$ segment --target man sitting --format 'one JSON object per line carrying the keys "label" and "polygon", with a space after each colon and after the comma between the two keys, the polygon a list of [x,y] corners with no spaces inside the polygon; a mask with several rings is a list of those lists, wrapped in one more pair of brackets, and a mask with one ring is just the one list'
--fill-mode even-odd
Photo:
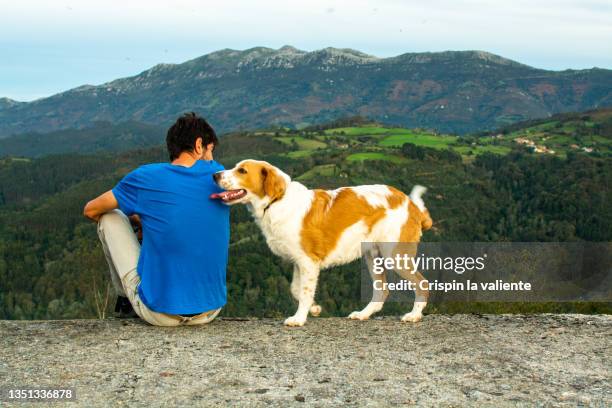
{"label": "man sitting", "polygon": [[[226,302],[226,269],[229,239],[229,208],[219,201],[210,199],[209,195],[221,191],[213,181],[212,175],[224,167],[213,160],[213,151],[218,142],[215,132],[207,122],[193,113],[180,117],[168,131],[166,141],[171,163],[159,163],[144,165],[129,173],[113,188],[86,204],[83,214],[98,223],[98,233],[110,269],[111,279],[119,296],[126,297],[138,316],[153,325],[166,326],[205,324],[213,320]],[[128,218],[139,219],[142,226],[142,248]]]}

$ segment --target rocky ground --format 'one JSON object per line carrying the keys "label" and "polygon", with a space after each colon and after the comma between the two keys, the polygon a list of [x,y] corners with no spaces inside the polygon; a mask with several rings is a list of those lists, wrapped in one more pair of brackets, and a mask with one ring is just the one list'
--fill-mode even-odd
{"label": "rocky ground", "polygon": [[149,326],[138,320],[0,321],[0,386],[58,386],[75,388],[80,406],[288,406],[388,406],[401,404],[428,406],[611,406],[612,316],[560,315],[428,315],[421,323],[407,324],[390,317],[363,322],[334,318],[310,319],[304,328],[284,328],[279,320],[242,320],[220,319],[207,326],[195,327],[161,328]]}

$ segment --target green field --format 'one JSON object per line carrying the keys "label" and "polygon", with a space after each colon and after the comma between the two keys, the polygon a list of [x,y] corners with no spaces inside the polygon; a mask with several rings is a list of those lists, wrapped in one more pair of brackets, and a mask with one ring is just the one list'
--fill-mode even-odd
{"label": "green field", "polygon": [[[286,130],[266,134],[288,146],[293,150],[282,154],[288,157],[298,159],[310,156],[316,151],[340,152],[344,150],[349,153],[344,159],[350,162],[369,160],[382,160],[401,164],[404,160],[400,152],[403,145],[409,143],[422,147],[440,150],[449,149],[462,155],[465,162],[469,162],[476,156],[486,153],[505,155],[518,146],[516,139],[520,137],[530,139],[538,146],[544,146],[555,152],[542,154],[553,154],[564,159],[569,151],[584,152],[584,148],[592,148],[597,152],[605,154],[611,150],[612,143],[609,137],[598,135],[594,129],[602,125],[582,118],[578,120],[564,121],[552,119],[548,122],[538,123],[519,129],[514,129],[501,135],[469,135],[462,137],[451,135],[439,135],[425,130],[388,127],[376,124],[333,128],[322,131],[313,131],[303,130],[299,132]],[[307,179],[316,173],[317,169],[303,174]]]}
{"label": "green field", "polygon": [[[451,149],[463,155],[466,160],[469,156],[481,154],[487,152],[498,154],[507,154],[511,149],[509,141],[505,145],[493,144],[490,138],[480,139],[476,145],[459,144],[460,137],[449,135],[438,135],[431,133],[400,128],[390,128],[374,125],[336,128],[324,130],[325,138],[314,133],[308,134],[295,135],[284,133],[276,136],[268,135],[288,146],[292,146],[295,150],[283,154],[294,159],[308,157],[317,150],[330,149],[335,150],[339,147],[353,153],[346,157],[346,161],[382,160],[400,164],[406,160],[398,154],[398,150],[406,143],[411,143],[418,146],[437,149]],[[303,177],[310,178],[322,169],[315,167],[311,172],[304,173]],[[357,136],[370,136],[370,139],[358,140]],[[364,152],[359,150],[368,150]]]}
{"label": "green field", "polygon": [[290,146],[294,140],[297,144],[300,150],[315,150],[319,148],[325,148],[327,147],[326,143],[317,140],[305,138],[300,136],[285,136],[281,137],[277,137],[276,139]]}
{"label": "green field", "polygon": [[386,134],[391,130],[388,128],[376,126],[364,126],[362,127],[351,127],[337,128],[325,130],[325,135],[344,135],[348,136],[371,135],[375,135]]}
{"label": "green field", "polygon": [[336,165],[334,164],[325,164],[323,165],[318,165],[314,167],[308,171],[297,177],[297,180],[305,180],[312,179],[318,177],[329,177],[334,176]]}
{"label": "green field", "polygon": [[353,161],[378,160],[389,161],[398,164],[408,162],[405,158],[382,152],[362,152],[356,153],[350,155],[345,159],[348,161]]}
{"label": "green field", "polygon": [[294,151],[286,153],[286,156],[292,158],[302,158],[308,156],[310,156],[313,152],[315,150],[296,150],[298,151]]}
{"label": "green field", "polygon": [[380,146],[387,147],[400,147],[406,143],[411,143],[416,145],[441,149],[447,148],[457,140],[457,137],[453,136],[441,136],[423,133],[403,133],[401,134],[395,134],[385,138],[378,143]]}
{"label": "green field", "polygon": [[293,146],[294,141],[299,149],[286,153],[287,156],[291,158],[300,158],[308,156],[312,154],[315,150],[327,148],[327,144],[321,141],[317,140],[313,138],[306,138],[301,136],[287,135],[273,137],[277,140],[288,146]]}
{"label": "green field", "polygon": [[469,155],[470,150],[474,155],[484,154],[483,153],[487,152],[501,155],[505,155],[511,151],[511,147],[500,145],[492,145],[488,145],[466,146],[454,146],[453,149],[463,155]]}

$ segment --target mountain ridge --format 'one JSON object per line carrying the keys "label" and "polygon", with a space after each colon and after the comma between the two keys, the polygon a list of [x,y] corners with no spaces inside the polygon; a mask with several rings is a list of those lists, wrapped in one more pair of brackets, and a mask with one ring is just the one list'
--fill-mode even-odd
{"label": "mountain ridge", "polygon": [[23,102],[19,101],[6,97],[0,97],[0,110],[8,108],[25,103],[27,102]]}
{"label": "mountain ridge", "polygon": [[273,123],[290,126],[323,123],[343,116],[358,115],[410,127],[428,127],[447,132],[463,133],[494,128],[506,124],[567,111],[577,111],[612,105],[612,71],[603,69],[552,71],[535,68],[488,52],[475,50],[416,53],[405,53],[393,57],[381,58],[348,48],[329,48],[307,52],[288,45],[278,49],[255,47],[244,50],[223,49],[177,64],[158,64],[133,76],[120,78],[98,85],[84,85],[35,101],[0,108],[0,138],[28,131],[46,132],[59,129],[84,127],[96,121],[123,122],[132,120],[167,126],[181,112],[196,111],[209,119],[221,131],[264,126]]}
{"label": "mountain ridge", "polygon": [[45,133],[31,132],[15,135],[0,139],[0,157],[6,156],[25,157],[40,157],[52,154],[64,154],[68,153],[89,154],[103,152],[117,152],[140,148],[145,148],[163,144],[165,140],[166,129],[158,126],[131,121],[117,123],[101,122],[95,122],[90,126],[78,129],[61,129]]}

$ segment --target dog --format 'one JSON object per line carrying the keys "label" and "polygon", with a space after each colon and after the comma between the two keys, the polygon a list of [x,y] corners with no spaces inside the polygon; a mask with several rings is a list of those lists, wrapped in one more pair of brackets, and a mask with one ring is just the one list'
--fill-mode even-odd
{"label": "dog", "polygon": [[[321,314],[321,307],[313,302],[320,270],[354,261],[362,256],[362,242],[373,243],[363,256],[370,260],[377,256],[394,256],[388,245],[376,244],[394,242],[411,243],[413,256],[423,231],[432,227],[432,220],[421,197],[427,190],[421,186],[415,186],[409,196],[392,187],[384,185],[367,185],[339,188],[335,190],[309,189],[279,169],[264,161],[242,160],[234,168],[214,173],[213,180],[226,191],[210,196],[222,200],[226,205],[245,204],[261,229],[269,247],[273,253],[293,263],[293,276],[291,284],[291,294],[298,302],[297,312],[283,322],[288,326],[304,326],[309,312],[314,316]],[[414,283],[416,296],[412,311],[404,315],[401,320],[405,322],[418,322],[427,303],[428,293],[428,283],[419,271],[396,270],[401,276]],[[348,318],[366,321],[372,314],[381,310],[389,292],[385,290],[375,290],[369,304],[362,310],[351,313]],[[385,274],[374,274],[370,268],[372,279],[385,282]]]}

